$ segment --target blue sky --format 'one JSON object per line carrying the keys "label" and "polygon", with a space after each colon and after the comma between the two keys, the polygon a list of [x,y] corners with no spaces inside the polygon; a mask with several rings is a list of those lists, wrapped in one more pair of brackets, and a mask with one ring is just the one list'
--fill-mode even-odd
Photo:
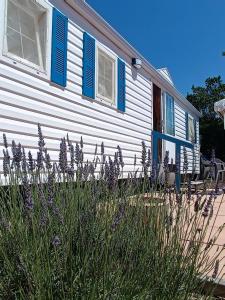
{"label": "blue sky", "polygon": [[225,49],[225,0],[126,0],[85,0],[102,16],[147,59],[157,68],[166,66],[169,70],[176,86],[184,95],[191,91],[192,85],[202,85],[207,77],[221,75],[225,82],[225,58],[221,54]]}

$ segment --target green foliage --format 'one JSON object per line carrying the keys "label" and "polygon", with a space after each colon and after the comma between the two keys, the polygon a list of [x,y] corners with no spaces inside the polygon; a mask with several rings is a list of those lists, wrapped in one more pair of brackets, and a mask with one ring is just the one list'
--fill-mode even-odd
{"label": "green foliage", "polygon": [[216,155],[219,159],[225,160],[225,152],[224,148],[225,142],[225,134],[223,121],[217,115],[214,110],[214,104],[215,102],[225,98],[225,85],[222,81],[221,76],[206,79],[204,87],[192,87],[192,93],[187,95],[187,99],[202,113],[202,117],[200,120],[201,151],[201,152],[209,157],[212,149],[215,149]]}

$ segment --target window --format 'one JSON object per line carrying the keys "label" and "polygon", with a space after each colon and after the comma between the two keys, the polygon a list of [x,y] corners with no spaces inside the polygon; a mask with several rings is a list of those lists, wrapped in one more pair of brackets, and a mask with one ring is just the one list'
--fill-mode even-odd
{"label": "window", "polygon": [[196,135],[195,128],[195,122],[193,118],[193,116],[192,118],[189,114],[188,117],[188,140],[193,143],[195,143],[196,136],[194,135]]}
{"label": "window", "polygon": [[112,104],[117,104],[115,103],[116,87],[116,80],[115,76],[116,72],[116,61],[115,57],[98,47],[97,50],[97,97],[108,102]]}
{"label": "window", "polygon": [[165,105],[165,133],[172,135],[175,135],[175,131],[174,116],[174,98],[168,94],[166,92]]}
{"label": "window", "polygon": [[8,0],[6,8],[7,14],[6,24],[5,29],[5,51],[7,55],[22,62],[34,67],[42,70],[46,70],[47,32],[47,9],[40,5],[38,0]]}

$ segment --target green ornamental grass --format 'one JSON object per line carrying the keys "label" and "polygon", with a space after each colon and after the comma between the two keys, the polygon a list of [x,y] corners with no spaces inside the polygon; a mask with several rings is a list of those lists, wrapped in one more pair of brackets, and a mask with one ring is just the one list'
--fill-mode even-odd
{"label": "green ornamental grass", "polygon": [[[153,299],[158,300],[211,299],[211,291],[203,295],[205,279],[210,275],[212,281],[221,277],[223,270],[220,261],[223,249],[218,250],[214,256],[210,255],[214,243],[223,229],[222,225],[216,234],[209,235],[209,225],[213,218],[213,209],[216,198],[215,192],[190,194],[190,186],[179,194],[173,186],[168,185],[168,152],[165,157],[164,168],[166,173],[164,183],[157,178],[158,170],[151,161],[151,153],[142,142],[142,158],[134,158],[134,168],[138,159],[142,160],[142,173],[132,172],[125,181],[122,149],[118,146],[113,158],[105,154],[104,144],[96,148],[92,161],[85,161],[83,140],[73,145],[68,136],[61,140],[58,163],[51,160],[39,124],[38,129],[38,149],[37,158],[33,158],[31,152],[26,153],[22,145],[13,142],[9,145],[4,134],[4,154],[2,183],[0,190],[0,299],[109,299]],[[187,169],[187,158],[183,167]]]}

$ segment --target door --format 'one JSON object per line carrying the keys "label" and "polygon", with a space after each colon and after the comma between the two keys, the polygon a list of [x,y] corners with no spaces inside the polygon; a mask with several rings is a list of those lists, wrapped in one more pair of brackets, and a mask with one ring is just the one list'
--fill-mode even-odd
{"label": "door", "polygon": [[[161,133],[162,133],[162,121],[161,104],[161,89],[157,86],[154,83],[153,85],[153,130],[158,132]],[[162,140],[158,140],[158,161],[162,161]]]}

